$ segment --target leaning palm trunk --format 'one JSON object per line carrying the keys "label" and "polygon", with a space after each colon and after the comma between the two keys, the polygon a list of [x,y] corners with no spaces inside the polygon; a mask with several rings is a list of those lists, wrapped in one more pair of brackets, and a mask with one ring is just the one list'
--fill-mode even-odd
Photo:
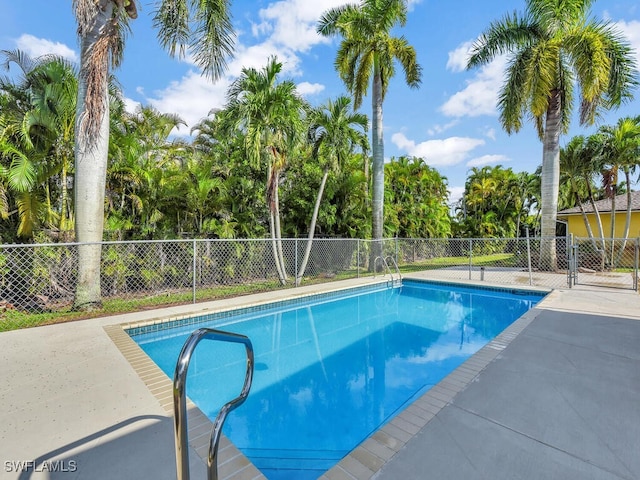
{"label": "leaning palm trunk", "polygon": [[626,211],[625,224],[623,236],[623,241],[620,249],[616,258],[613,266],[616,267],[619,263],[621,259],[624,254],[624,252],[629,234],[631,221],[631,189],[629,188],[630,184],[630,173],[628,168],[624,169],[626,183],[627,187],[627,207]]}
{"label": "leaning palm trunk", "polygon": [[79,78],[76,114],[75,170],[74,189],[75,219],[76,242],[86,244],[78,246],[78,275],[73,309],[92,309],[101,306],[100,266],[104,217],[104,203],[109,135],[109,111],[107,82],[108,62],[109,23],[112,16],[113,3],[107,3],[104,9],[96,9],[94,23],[84,33],[81,38],[81,67]]}
{"label": "leaning palm trunk", "polygon": [[296,286],[299,286],[304,275],[308,261],[310,255],[318,213],[329,172],[326,168],[319,188],[310,225],[307,243],[301,265],[297,274],[295,282]]}
{"label": "leaning palm trunk", "polygon": [[599,249],[600,255],[601,270],[604,271],[604,265],[606,248],[606,244],[604,235],[604,231],[600,214],[596,204],[595,200],[591,186],[590,180],[585,174],[585,179],[588,191],[589,199],[596,219],[596,223],[598,228],[598,232],[600,239],[601,248]]}
{"label": "leaning palm trunk", "polygon": [[540,270],[553,271],[557,270],[556,233],[557,207],[558,202],[560,171],[559,162],[559,139],[561,128],[560,122],[561,118],[560,114],[561,102],[559,90],[554,90],[549,101],[549,105],[546,116],[543,144],[543,155],[541,185],[541,234],[540,257]]}
{"label": "leaning palm trunk", "polygon": [[610,237],[611,241],[610,250],[610,265],[612,269],[613,267],[615,251],[615,216],[616,209],[615,211],[616,206],[615,193],[611,200],[610,228]]}
{"label": "leaning palm trunk", "polygon": [[382,81],[380,67],[376,58],[374,65],[372,92],[372,141],[373,163],[372,174],[373,180],[372,191],[372,236],[373,240],[371,254],[370,269],[375,269],[375,259],[382,255],[382,248],[383,224],[384,213],[383,209],[384,201],[384,153],[383,130],[382,93]]}
{"label": "leaning palm trunk", "polygon": [[284,286],[287,282],[286,268],[284,262],[283,254],[279,213],[279,207],[278,188],[279,176],[277,171],[270,165],[268,173],[267,202],[269,206],[270,214],[270,229],[274,259],[280,282]]}
{"label": "leaning palm trunk", "polygon": [[590,223],[582,202],[579,195],[578,190],[573,179],[571,181],[571,186],[573,190],[576,202],[579,206],[585,227],[594,250],[596,250],[597,246]]}
{"label": "leaning palm trunk", "polygon": [[[274,195],[275,193],[275,231],[277,242],[277,246],[278,256],[277,260],[280,264],[280,266],[285,284],[288,280],[286,270],[286,266],[284,260],[281,232],[281,227],[279,205],[279,194],[277,185],[276,184]],[[277,173],[276,175],[276,181],[279,181]]]}

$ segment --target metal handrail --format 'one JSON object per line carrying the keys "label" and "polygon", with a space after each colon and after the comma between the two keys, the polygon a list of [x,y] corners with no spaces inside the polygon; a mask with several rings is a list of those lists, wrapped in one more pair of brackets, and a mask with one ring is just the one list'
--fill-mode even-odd
{"label": "metal handrail", "polygon": [[382,261],[381,262],[381,265],[386,268],[386,272],[388,272],[391,278],[392,285],[395,281],[395,280],[392,272],[385,258],[381,256],[377,256],[374,260],[374,278],[376,273],[376,268],[378,260]]}
{"label": "metal handrail", "polygon": [[390,259],[398,275],[400,281],[402,280],[402,276],[400,270],[394,257],[392,256],[388,256],[386,260],[387,266],[388,264]]}
{"label": "metal handrail", "polygon": [[174,415],[174,424],[176,455],[177,480],[190,480],[189,466],[188,438],[187,427],[186,389],[187,373],[192,354],[197,345],[202,339],[206,339],[244,344],[247,355],[247,366],[243,388],[239,396],[223,406],[215,419],[210,439],[208,458],[208,480],[218,480],[217,465],[217,455],[219,442],[223,425],[227,415],[244,402],[249,393],[252,382],[254,366],[254,355],[252,343],[249,338],[243,335],[207,328],[200,328],[192,333],[185,343],[178,358],[175,371],[173,385]]}

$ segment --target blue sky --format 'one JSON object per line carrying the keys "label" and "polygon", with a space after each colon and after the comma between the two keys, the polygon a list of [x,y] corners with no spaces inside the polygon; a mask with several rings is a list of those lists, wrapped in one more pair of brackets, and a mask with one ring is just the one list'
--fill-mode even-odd
{"label": "blue sky", "polygon": [[[514,10],[523,11],[525,0],[466,0],[455,2],[439,0],[411,0],[407,26],[395,33],[404,35],[415,48],[424,73],[420,89],[408,89],[399,71],[391,83],[384,105],[385,157],[405,155],[421,157],[448,178],[452,201],[461,195],[468,170],[474,166],[502,164],[517,171],[534,171],[541,161],[542,147],[530,122],[519,133],[509,136],[500,127],[495,104],[498,90],[502,82],[505,59],[499,59],[482,69],[465,72],[466,53],[471,43],[491,22]],[[132,109],[137,103],[150,104],[163,112],[178,113],[191,127],[213,108],[223,106],[226,89],[243,67],[262,67],[272,54],[285,64],[283,77],[294,81],[307,100],[317,105],[346,92],[333,67],[338,41],[325,39],[314,33],[317,20],[325,10],[348,2],[341,0],[232,0],[233,22],[237,31],[236,56],[229,63],[228,75],[215,84],[206,79],[189,59],[172,59],[159,46],[151,21],[154,5],[153,0],[141,0],[138,19],[132,22],[132,32],[127,40],[123,64],[115,73]],[[78,51],[75,23],[70,0],[0,0],[0,17],[4,26],[0,33],[0,49],[11,50],[18,48],[34,56],[53,52],[77,61]],[[636,58],[640,65],[640,4],[635,0],[598,0],[592,9],[593,17],[613,21],[636,50]],[[640,114],[640,90],[633,102],[605,116],[599,123],[614,124],[619,117]],[[582,129],[574,121],[569,135],[563,138],[563,145],[572,135],[593,133],[598,126]],[[366,98],[360,110],[370,116],[370,102]],[[188,135],[190,127],[179,130],[177,135]]]}

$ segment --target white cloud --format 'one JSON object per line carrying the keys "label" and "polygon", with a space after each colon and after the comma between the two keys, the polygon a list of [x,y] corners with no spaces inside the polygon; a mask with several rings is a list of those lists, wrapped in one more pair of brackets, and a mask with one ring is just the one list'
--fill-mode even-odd
{"label": "white cloud", "polygon": [[421,0],[408,0],[408,9],[409,11],[413,11],[414,6],[421,3],[423,1]]}
{"label": "white cloud", "polygon": [[317,94],[321,92],[325,89],[324,85],[317,83],[301,82],[295,87],[298,93],[303,96],[309,96]]}
{"label": "white cloud", "polygon": [[73,62],[77,62],[79,58],[76,52],[66,45],[62,43],[36,37],[29,34],[24,34],[14,40],[17,48],[25,52],[33,58],[48,54],[52,54],[60,56]]}
{"label": "white cloud", "polygon": [[499,155],[486,155],[472,159],[466,163],[466,166],[471,167],[476,167],[488,165],[493,164],[499,164],[511,161],[507,156],[503,155]]}
{"label": "white cloud", "polygon": [[455,126],[460,123],[459,119],[456,119],[444,125],[435,125],[427,130],[427,133],[431,136],[433,136],[441,133]]}
{"label": "white cloud", "polygon": [[186,122],[188,130],[205,117],[214,108],[218,108],[224,105],[226,92],[230,82],[226,79],[220,80],[214,85],[208,78],[191,69],[180,81],[174,81],[165,89],[155,92],[156,97],[146,99],[150,104],[163,113],[175,113]]}
{"label": "white cloud", "polygon": [[496,139],[496,131],[495,129],[491,127],[487,127],[484,133],[485,136],[490,139],[495,141]]}
{"label": "white cloud", "polygon": [[306,52],[313,46],[319,43],[328,43],[330,40],[316,33],[316,27],[318,20],[326,10],[351,2],[340,0],[281,0],[270,4],[265,8],[259,10],[260,23],[253,23],[251,32],[257,37],[267,35],[271,43],[299,52]]}
{"label": "white cloud", "polygon": [[[497,109],[498,93],[503,83],[506,63],[506,56],[500,56],[480,69],[473,79],[467,81],[466,87],[453,95],[440,107],[440,111],[447,116],[456,117],[488,115],[497,115]],[[450,59],[447,65],[452,69],[460,67],[459,53],[453,56],[453,61],[450,53]]]}
{"label": "white cloud", "polygon": [[141,106],[141,103],[130,98],[124,96],[123,100],[125,108],[126,111],[130,113],[135,113],[137,109]]}
{"label": "white cloud", "polygon": [[466,70],[467,63],[470,56],[470,51],[474,41],[467,41],[462,44],[454,50],[448,53],[448,59],[446,69],[455,72],[461,72]]}
{"label": "white cloud", "polygon": [[471,151],[477,147],[485,144],[485,140],[466,137],[451,137],[441,140],[429,140],[417,144],[412,140],[407,139],[403,133],[397,133],[392,135],[391,139],[398,149],[405,151],[408,155],[423,158],[427,164],[434,166],[449,166],[458,164],[468,158]]}
{"label": "white cloud", "polygon": [[[306,52],[313,46],[319,43],[327,43],[329,40],[315,33],[316,24],[322,13],[329,9],[350,2],[342,0],[321,0],[310,2],[306,0],[282,0],[271,4],[257,13],[261,21],[252,25],[253,38],[251,42],[243,42],[240,34],[236,45],[234,58],[230,60],[226,77],[213,84],[206,78],[200,75],[197,68],[190,70],[179,80],[173,82],[164,89],[155,92],[147,101],[160,111],[178,114],[191,127],[206,116],[211,109],[224,106],[226,91],[231,82],[241,74],[243,68],[253,68],[260,69],[266,65],[269,58],[275,56],[283,65],[280,78],[285,79],[301,75],[299,52]],[[311,95],[323,91],[324,85],[303,82],[298,85],[298,91],[304,95]]]}
{"label": "white cloud", "polygon": [[239,77],[243,68],[251,68],[260,69],[266,65],[269,58],[276,57],[279,62],[283,64],[281,76],[295,76],[300,74],[299,66],[301,62],[299,57],[291,50],[281,48],[269,41],[250,46],[240,44],[236,46],[236,52],[235,56],[229,64],[228,75],[232,77]]}
{"label": "white cloud", "polygon": [[627,39],[632,47],[635,51],[636,64],[640,69],[640,21],[636,20],[632,20],[628,22],[622,21],[615,22],[615,24],[621,31]]}
{"label": "white cloud", "polygon": [[450,187],[448,188],[449,192],[449,205],[454,204],[463,197],[465,189],[465,187],[463,186],[453,186],[455,187]]}

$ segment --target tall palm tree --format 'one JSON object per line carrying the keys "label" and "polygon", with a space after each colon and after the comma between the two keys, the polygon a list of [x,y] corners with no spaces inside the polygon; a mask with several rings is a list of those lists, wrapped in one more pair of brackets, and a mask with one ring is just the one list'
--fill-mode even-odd
{"label": "tall palm tree", "polygon": [[580,103],[580,124],[591,125],[602,110],[615,107],[631,97],[631,90],[637,84],[635,62],[629,44],[611,24],[590,19],[590,7],[594,0],[527,0],[525,14],[513,13],[494,23],[475,41],[467,67],[472,68],[486,64],[499,55],[510,54],[510,59],[505,82],[500,93],[498,104],[502,126],[509,134],[520,130],[525,115],[530,114],[535,122],[538,134],[543,143],[541,217],[542,224],[541,269],[556,270],[555,232],[559,184],[559,136],[568,131],[575,94],[574,87],[579,87]]}
{"label": "tall palm tree", "polygon": [[282,64],[273,56],[263,69],[245,68],[229,89],[227,96],[228,100],[223,116],[234,123],[245,131],[245,148],[248,158],[256,165],[266,160],[268,165],[267,186],[267,202],[269,209],[269,222],[275,263],[281,283],[286,285],[287,277],[282,248],[280,221],[279,192],[280,177],[286,166],[288,155],[292,154],[302,142],[305,112],[308,108],[307,104],[297,92],[295,84],[291,80],[278,81],[278,75],[282,69]]}
{"label": "tall palm tree", "polygon": [[[137,17],[136,0],[72,0],[78,27],[81,52],[76,120],[75,169],[75,217],[76,239],[80,242],[101,242],[103,234],[105,185],[109,137],[108,75],[110,67],[117,67],[123,57],[125,34],[129,28],[128,21]],[[172,55],[184,55],[188,49],[205,74],[215,81],[225,69],[225,59],[232,53],[234,40],[228,1],[197,2],[185,0],[157,0],[154,20],[159,32],[160,43]],[[79,265],[74,304],[74,309],[91,309],[100,305],[100,269],[101,245],[83,245],[79,249]]]}
{"label": "tall palm tree", "polygon": [[[407,18],[407,0],[363,0],[357,4],[350,4],[328,10],[322,16],[316,30],[324,36],[340,35],[342,39],[335,62],[336,69],[349,91],[354,97],[354,108],[359,108],[371,82],[372,122],[373,189],[372,216],[372,236],[375,241],[383,238],[384,174],[384,150],[382,117],[384,100],[391,79],[395,73],[394,61],[398,60],[404,72],[406,83],[413,88],[417,88],[421,80],[421,68],[417,61],[415,50],[404,37],[393,37],[390,30],[397,25],[404,26]],[[374,242],[373,258],[381,253],[376,251],[382,246]]]}
{"label": "tall palm tree", "polygon": [[309,228],[308,237],[304,254],[295,282],[299,285],[306,269],[312,245],[317,218],[327,179],[331,170],[339,170],[350,155],[354,153],[355,148],[359,147],[366,152],[368,145],[366,134],[368,127],[368,118],[364,115],[351,111],[351,100],[345,96],[340,96],[334,101],[329,100],[326,105],[313,111],[310,116],[311,125],[310,132],[310,138],[313,143],[313,156],[324,165],[324,170],[317,196]]}

